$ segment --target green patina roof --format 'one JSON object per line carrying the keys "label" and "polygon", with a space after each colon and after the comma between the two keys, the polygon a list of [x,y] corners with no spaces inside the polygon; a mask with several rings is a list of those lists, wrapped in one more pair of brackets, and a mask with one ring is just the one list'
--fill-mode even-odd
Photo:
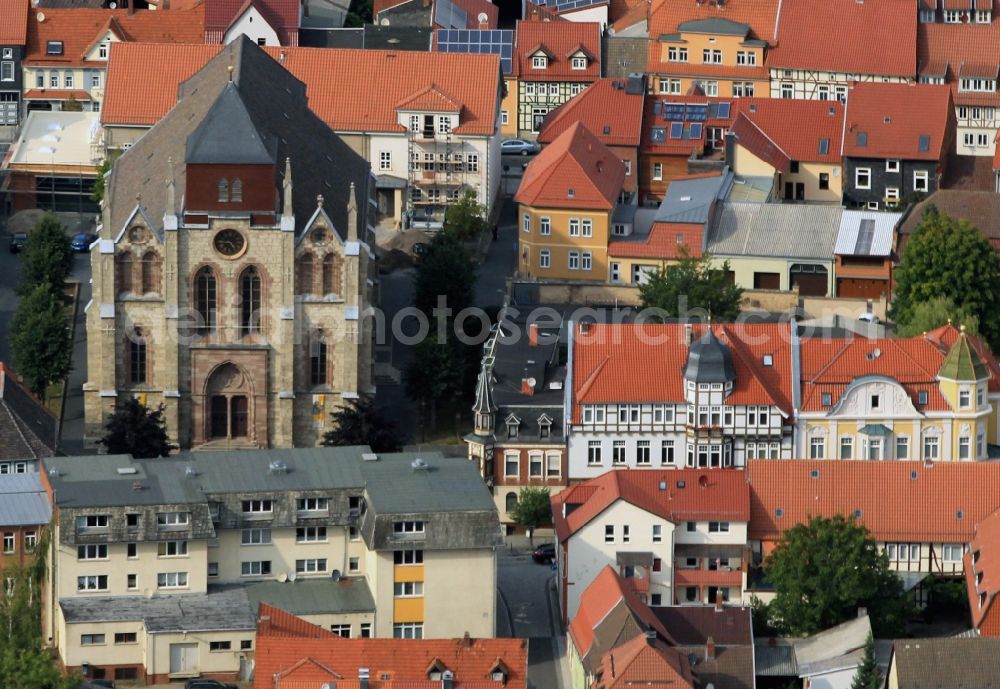
{"label": "green patina roof", "polygon": [[983,379],[988,377],[988,371],[980,356],[969,343],[964,330],[947,355],[938,373],[939,377],[952,380],[970,381]]}

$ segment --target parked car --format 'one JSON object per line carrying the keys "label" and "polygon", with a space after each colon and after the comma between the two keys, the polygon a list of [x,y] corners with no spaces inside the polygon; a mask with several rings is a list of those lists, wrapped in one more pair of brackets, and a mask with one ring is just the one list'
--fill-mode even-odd
{"label": "parked car", "polygon": [[71,245],[72,249],[78,252],[89,252],[92,244],[98,237],[96,234],[88,232],[81,232],[74,235],[71,241]]}
{"label": "parked car", "polygon": [[519,154],[523,156],[530,154],[538,153],[540,149],[538,142],[532,142],[521,139],[511,139],[501,142],[501,154],[514,155]]}
{"label": "parked car", "polygon": [[540,564],[551,564],[555,559],[555,545],[550,543],[539,546],[532,554],[532,557],[534,561]]}
{"label": "parked car", "polygon": [[185,689],[239,689],[236,684],[228,684],[214,679],[202,678],[188,680],[185,684]]}
{"label": "parked car", "polygon": [[115,684],[114,680],[106,679],[90,679],[88,680],[84,680],[76,689],[115,689]]}
{"label": "parked car", "polygon": [[21,251],[26,243],[27,239],[27,233],[15,233],[11,235],[9,242],[9,252],[15,254]]}

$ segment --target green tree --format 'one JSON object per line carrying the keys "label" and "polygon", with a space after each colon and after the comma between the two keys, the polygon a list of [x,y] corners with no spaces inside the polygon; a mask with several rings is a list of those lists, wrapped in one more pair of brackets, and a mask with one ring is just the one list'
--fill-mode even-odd
{"label": "green tree", "polygon": [[71,112],[83,112],[83,104],[71,94],[62,104],[61,109],[62,111]]}
{"label": "green tree", "polygon": [[875,645],[873,636],[869,633],[864,648],[864,653],[862,661],[858,667],[851,685],[851,689],[883,689],[883,680],[878,665],[875,653]]}
{"label": "green tree", "polygon": [[899,268],[894,273],[895,287],[891,315],[902,328],[921,327],[917,319],[926,317],[927,309],[919,310],[921,304],[939,297],[947,298],[955,307],[955,315],[976,316],[981,334],[995,347],[1000,341],[1000,263],[995,252],[976,227],[964,220],[957,221],[939,212],[935,206],[929,205],[925,209],[919,224],[907,241]]}
{"label": "green tree", "polygon": [[99,204],[103,200],[106,188],[106,176],[111,170],[115,161],[121,154],[121,152],[115,151],[109,151],[104,160],[102,160],[97,169],[97,175],[91,195],[91,200]]}
{"label": "green tree", "polygon": [[770,622],[787,634],[813,634],[855,617],[858,607],[867,607],[875,632],[881,636],[896,636],[902,631],[909,609],[900,578],[889,569],[887,556],[881,552],[867,530],[850,519],[838,515],[832,518],[814,517],[806,524],[799,524],[786,531],[778,545],[764,562],[765,575],[776,587],[776,596],[769,606]]}
{"label": "green tree", "polygon": [[731,283],[727,274],[731,270],[728,260],[720,267],[713,267],[710,256],[692,257],[685,253],[676,264],[670,265],[648,276],[647,280],[640,288],[641,307],[662,309],[668,317],[681,317],[694,309],[705,310],[714,320],[731,321],[738,317],[743,290]]}
{"label": "green tree", "polygon": [[449,205],[444,218],[444,229],[462,240],[477,238],[486,229],[486,207],[478,202],[475,191],[467,190],[458,201]]}
{"label": "green tree", "polygon": [[452,310],[453,315],[473,304],[476,270],[471,256],[460,241],[450,233],[442,232],[435,236],[431,242],[417,270],[415,286],[415,305],[430,318],[434,317],[433,312],[437,305],[439,296],[446,297],[446,306]]}
{"label": "green tree", "polygon": [[138,459],[166,457],[174,447],[169,443],[165,423],[162,404],[155,408],[148,408],[135,398],[129,398],[116,406],[116,410],[108,419],[105,425],[105,435],[97,442],[105,446],[109,454],[129,454]]}
{"label": "green tree", "polygon": [[79,685],[82,678],[74,675],[65,676],[61,674],[51,655],[39,647],[20,649],[8,649],[0,653],[0,687],[7,689],[74,689]]}
{"label": "green tree", "polygon": [[322,445],[327,446],[345,446],[368,445],[376,453],[399,452],[402,446],[402,438],[394,423],[383,415],[372,399],[367,397],[348,401],[346,405],[331,413],[333,428],[324,435]]}
{"label": "green tree", "polygon": [[18,288],[18,292],[22,297],[32,291],[34,287],[41,284],[50,287],[55,294],[61,294],[66,280],[70,273],[73,263],[73,253],[68,238],[62,225],[56,216],[51,213],[46,213],[41,216],[33,229],[29,234],[22,252],[22,261],[23,278]]}
{"label": "green tree", "polygon": [[450,335],[443,342],[439,343],[433,333],[415,346],[412,357],[404,372],[404,382],[408,396],[427,406],[430,413],[429,424],[432,429],[437,429],[437,409],[439,404],[447,400],[462,399],[464,386],[466,358],[463,345]]}
{"label": "green tree", "polygon": [[896,332],[899,337],[913,337],[942,326],[950,322],[957,326],[964,325],[968,334],[979,336],[979,318],[966,307],[957,307],[950,297],[940,296],[915,304],[909,322],[905,324],[898,324]]}
{"label": "green tree", "polygon": [[10,347],[15,367],[30,389],[44,400],[47,389],[50,384],[64,379],[71,370],[72,334],[61,299],[54,294],[48,285],[39,284],[19,302],[12,321],[10,331]]}
{"label": "green tree", "polygon": [[533,545],[534,530],[541,525],[551,523],[551,512],[550,493],[548,488],[525,487],[520,493],[517,503],[511,514],[512,521],[526,529],[529,537],[529,544]]}

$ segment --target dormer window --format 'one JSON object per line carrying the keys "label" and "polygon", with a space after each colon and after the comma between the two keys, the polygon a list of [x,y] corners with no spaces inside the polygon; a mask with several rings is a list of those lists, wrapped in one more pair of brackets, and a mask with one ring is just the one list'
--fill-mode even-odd
{"label": "dormer window", "polygon": [[108,59],[109,47],[109,41],[105,41],[100,43],[98,47],[98,58],[102,60]]}
{"label": "dormer window", "polygon": [[48,41],[46,47],[46,55],[63,55],[63,41]]}
{"label": "dormer window", "polygon": [[548,60],[547,56],[543,55],[534,55],[532,58],[532,68],[537,69],[546,69],[548,65]]}
{"label": "dormer window", "polygon": [[500,682],[505,684],[509,674],[509,670],[502,661],[498,658],[488,674],[489,679],[496,682]]}
{"label": "dormer window", "polygon": [[508,439],[516,439],[518,436],[518,431],[520,424],[520,419],[513,414],[512,414],[507,417],[506,422]]}
{"label": "dormer window", "polygon": [[579,70],[583,70],[587,68],[587,58],[582,56],[574,56],[571,61],[571,65],[572,69]]}
{"label": "dormer window", "polygon": [[550,435],[552,420],[548,415],[544,414],[538,418],[539,434],[540,439],[548,439]]}
{"label": "dormer window", "polygon": [[832,405],[832,393],[822,393],[821,398],[821,402],[823,407],[828,407]]}
{"label": "dormer window", "polygon": [[229,188],[228,179],[223,178],[218,181],[218,202],[229,202]]}
{"label": "dormer window", "polygon": [[918,393],[918,405],[926,405],[928,402],[928,392],[925,390],[919,390]]}
{"label": "dormer window", "polygon": [[964,92],[996,92],[996,80],[987,78],[961,78],[959,82],[959,91]]}
{"label": "dormer window", "polygon": [[234,202],[242,202],[242,183],[240,179],[233,179],[231,187],[231,193],[230,200]]}
{"label": "dormer window", "polygon": [[441,660],[436,657],[428,667],[427,672],[428,681],[441,681],[443,677],[443,673],[447,671],[447,668]]}

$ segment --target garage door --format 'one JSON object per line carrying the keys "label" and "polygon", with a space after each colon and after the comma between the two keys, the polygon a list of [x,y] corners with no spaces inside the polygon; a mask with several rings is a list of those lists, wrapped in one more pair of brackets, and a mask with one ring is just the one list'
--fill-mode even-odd
{"label": "garage door", "polygon": [[838,281],[838,296],[846,298],[854,298],[877,299],[888,293],[888,280],[882,280],[855,278],[840,278]]}
{"label": "garage door", "polygon": [[798,286],[800,296],[826,296],[828,292],[828,277],[826,268],[820,265],[806,264],[793,264],[790,269],[789,282],[792,288]]}
{"label": "garage door", "polygon": [[754,289],[765,289],[776,290],[780,289],[780,273],[762,272],[754,272]]}
{"label": "garage door", "polygon": [[170,674],[174,675],[198,673],[198,643],[170,644]]}

